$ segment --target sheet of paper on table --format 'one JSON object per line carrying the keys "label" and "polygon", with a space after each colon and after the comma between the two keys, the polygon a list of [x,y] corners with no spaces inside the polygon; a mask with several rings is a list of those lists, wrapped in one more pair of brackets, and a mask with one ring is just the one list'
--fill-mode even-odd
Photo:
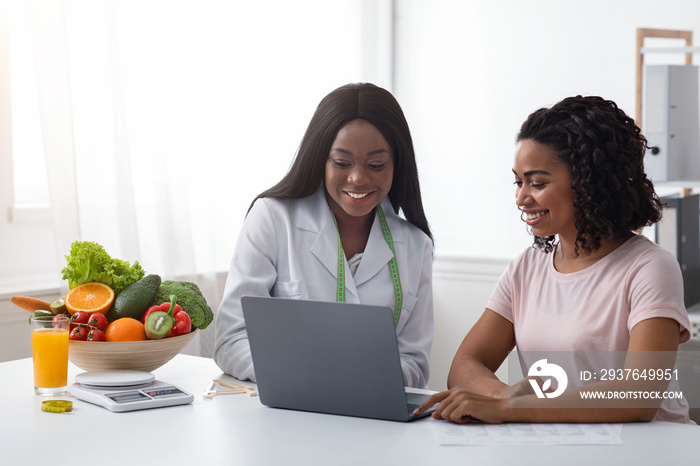
{"label": "sheet of paper on table", "polygon": [[437,440],[440,445],[610,445],[623,444],[621,436],[622,424],[502,424],[498,425],[482,424],[472,424],[460,425],[431,419],[433,431]]}

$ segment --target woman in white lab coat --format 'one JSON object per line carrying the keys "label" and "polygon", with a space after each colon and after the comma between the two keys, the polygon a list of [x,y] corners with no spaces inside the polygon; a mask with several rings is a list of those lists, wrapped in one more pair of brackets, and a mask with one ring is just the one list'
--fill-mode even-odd
{"label": "woman in white lab coat", "polygon": [[278,184],[258,195],[252,203],[236,245],[222,302],[216,317],[214,360],[223,371],[238,378],[256,380],[240,300],[242,296],[270,296],[322,301],[338,301],[387,306],[394,310],[395,325],[405,385],[425,388],[429,375],[429,359],[433,336],[432,270],[433,250],[432,236],[423,210],[414,152],[409,128],[399,104],[389,92],[371,84],[349,84],[333,91],[322,100],[312,118],[289,172]]}

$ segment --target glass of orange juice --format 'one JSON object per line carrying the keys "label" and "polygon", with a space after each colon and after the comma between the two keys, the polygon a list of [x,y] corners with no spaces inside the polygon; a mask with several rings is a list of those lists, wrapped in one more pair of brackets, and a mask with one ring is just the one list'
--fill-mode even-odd
{"label": "glass of orange juice", "polygon": [[67,380],[69,337],[69,317],[61,315],[56,316],[36,317],[31,319],[31,329],[35,393],[39,395],[52,396],[67,394]]}

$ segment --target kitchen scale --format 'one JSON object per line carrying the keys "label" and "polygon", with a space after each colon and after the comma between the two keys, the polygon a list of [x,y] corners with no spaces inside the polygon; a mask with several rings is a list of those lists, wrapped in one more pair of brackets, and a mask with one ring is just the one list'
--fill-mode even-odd
{"label": "kitchen scale", "polygon": [[123,412],[187,404],[194,400],[193,395],[174,385],[155,380],[155,376],[151,373],[142,371],[114,370],[106,371],[92,371],[79,374],[75,377],[75,382],[70,389],[70,393],[78,399],[84,401],[101,406],[113,412]]}

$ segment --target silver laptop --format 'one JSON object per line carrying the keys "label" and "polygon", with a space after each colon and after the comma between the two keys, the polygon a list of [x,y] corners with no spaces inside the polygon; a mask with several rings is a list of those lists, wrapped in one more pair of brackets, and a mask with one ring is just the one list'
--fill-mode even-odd
{"label": "silver laptop", "polygon": [[425,394],[407,393],[404,386],[392,313],[389,307],[265,297],[242,297],[242,304],[261,403],[270,407],[398,421],[409,421],[429,414],[432,410],[417,417],[412,412],[429,397]]}

